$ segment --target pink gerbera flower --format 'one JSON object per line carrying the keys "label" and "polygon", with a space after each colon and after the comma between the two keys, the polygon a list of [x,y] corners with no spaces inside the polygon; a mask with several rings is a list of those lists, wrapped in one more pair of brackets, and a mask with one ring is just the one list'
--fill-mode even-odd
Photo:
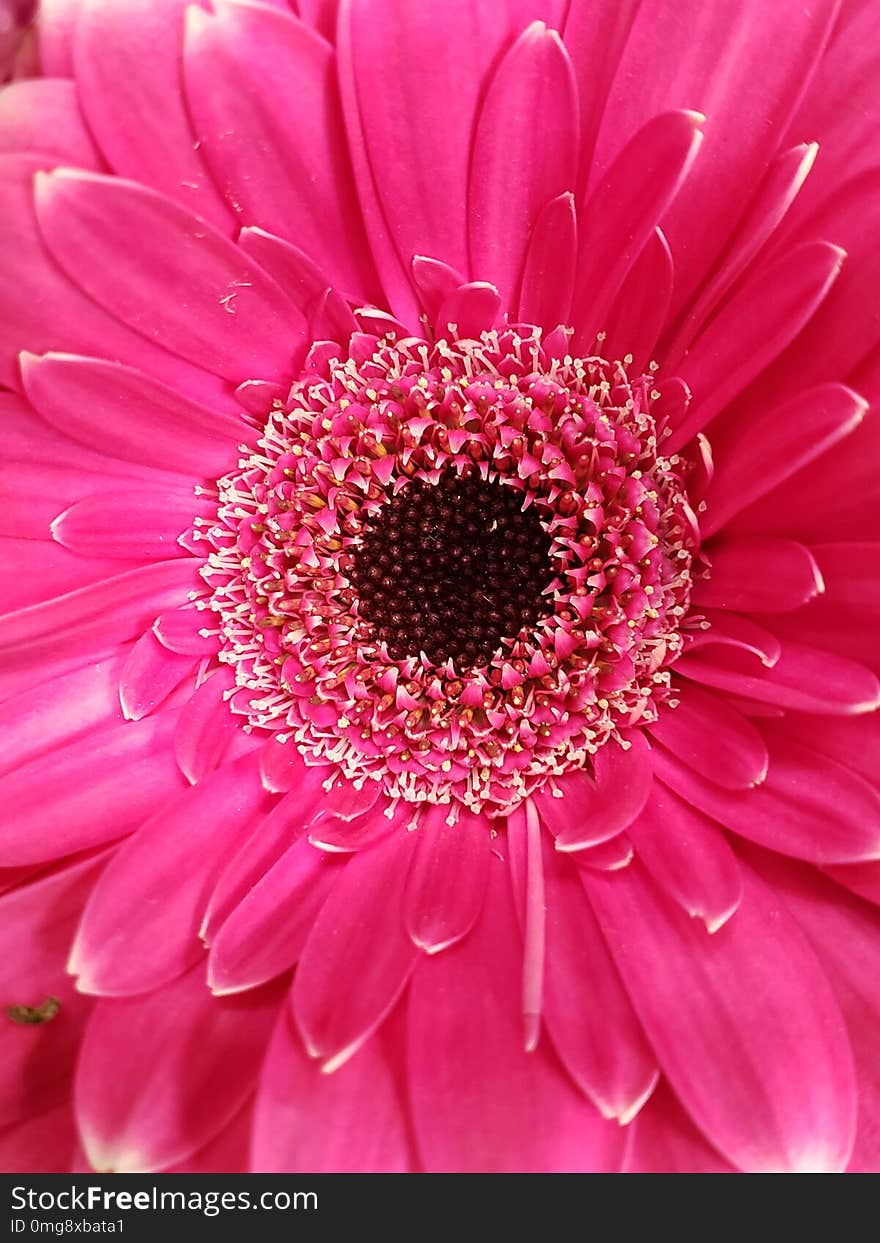
{"label": "pink gerbera flower", "polygon": [[879,362],[876,16],[871,3],[671,0],[274,0],[45,0],[40,25],[41,72],[0,95],[0,377],[3,598],[0,618],[2,1037],[0,1163],[6,1170],[613,1171],[877,1169],[880,1126],[880,857],[877,496]]}

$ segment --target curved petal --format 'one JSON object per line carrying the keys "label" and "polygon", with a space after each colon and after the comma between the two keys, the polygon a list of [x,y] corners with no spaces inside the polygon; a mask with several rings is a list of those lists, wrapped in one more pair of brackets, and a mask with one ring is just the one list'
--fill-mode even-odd
{"label": "curved petal", "polygon": [[407,934],[402,920],[402,900],[414,843],[412,834],[400,833],[349,860],[315,922],[298,966],[291,997],[295,1021],[311,1056],[323,1058],[328,1071],[342,1065],[377,1028],[402,992],[417,960],[419,952]]}
{"label": "curved petal", "polygon": [[[104,843],[130,832],[157,807],[181,791],[183,780],[173,760],[170,745],[174,714],[165,712],[138,722],[128,722],[83,736],[21,766],[0,778],[0,803],[8,809],[0,853],[0,866],[12,866],[47,861]],[[127,773],[125,782],[119,780],[120,771]]]}
{"label": "curved petal", "polygon": [[266,799],[251,756],[225,766],[151,817],[117,852],[91,895],[70,956],[69,969],[78,976],[78,990],[105,996],[125,996],[153,990],[180,975],[205,955],[197,935],[207,899],[227,856],[265,809]]}
{"label": "curved petal", "polygon": [[702,139],[700,127],[706,118],[700,113],[682,110],[666,112],[652,118],[633,136],[608,169],[580,212],[579,227],[580,261],[572,317],[575,330],[574,346],[589,347],[598,332],[605,329],[609,309],[629,270],[645,248],[693,164]]}
{"label": "curved petal", "polygon": [[794,541],[768,536],[725,540],[703,548],[712,568],[707,579],[696,581],[690,600],[694,606],[731,609],[747,613],[788,611],[799,608],[825,589],[823,578],[810,550]]}
{"label": "curved petal", "polygon": [[248,379],[289,379],[306,329],[300,312],[269,276],[212,226],[156,192],[130,181],[68,170],[37,174],[35,195],[41,231],[53,256],[84,291],[126,324],[179,356],[238,383]]}
{"label": "curved petal", "polygon": [[[73,52],[75,73],[84,113],[102,151],[116,173],[154,186],[223,229],[228,230],[232,221],[206,169],[189,122],[180,79],[180,64],[184,13],[189,0],[126,0],[124,7],[99,0],[78,0]],[[120,116],[138,119],[136,124],[119,125]]]}
{"label": "curved petal", "polygon": [[237,419],[192,400],[147,375],[132,368],[101,359],[55,353],[40,356],[24,353],[21,358],[22,378],[26,394],[41,416],[64,435],[97,451],[132,462],[200,479],[224,474],[236,463],[238,445],[249,429]]}
{"label": "curved petal", "polygon": [[662,898],[636,864],[615,875],[585,874],[585,883],[615,960],[667,1078],[699,1128],[734,1164],[749,1172],[839,1171],[846,1167],[856,1130],[856,1089],[850,1045],[840,1011],[824,973],[795,921],[785,916],[776,899],[751,873],[743,873],[743,899],[734,918],[712,935]]}
{"label": "curved petal", "polygon": [[242,222],[290,239],[329,274],[331,283],[362,301],[374,295],[375,278],[360,216],[347,148],[336,79],[335,53],[329,44],[288,12],[224,0],[212,16],[193,5],[187,10],[184,67],[187,97],[200,148],[227,200]]}
{"label": "curved petal", "polygon": [[410,1093],[417,1143],[423,1165],[430,1172],[517,1172],[606,1171],[617,1167],[621,1153],[622,1130],[602,1118],[561,1072],[552,1054],[542,1045],[529,1054],[524,1051],[520,1018],[521,948],[506,864],[492,857],[486,903],[481,919],[471,936],[445,953],[421,962],[413,978],[408,1006],[408,1057]]}
{"label": "curved petal", "polygon": [[137,997],[99,1001],[94,1010],[80,1052],[75,1085],[75,1106],[81,1137],[92,1166],[96,1171],[138,1173],[164,1169],[187,1158],[229,1124],[253,1091],[282,994],[276,985],[232,998],[215,998],[205,987],[202,968],[197,967],[163,988]]}
{"label": "curved petal", "polygon": [[693,918],[702,919],[708,931],[713,934],[735,914],[742,897],[742,881],[740,865],[728,842],[717,826],[667,789],[658,785],[645,809],[628,830],[638,855],[659,887]]}
{"label": "curved petal", "polygon": [[849,863],[880,858],[880,793],[861,777],[824,756],[785,737],[768,738],[770,764],[765,783],[749,791],[726,791],[680,764],[660,747],[654,750],[655,767],[657,778],[694,806],[738,834],[776,851],[821,864]]}
{"label": "curved petal", "polygon": [[525,322],[542,326],[548,331],[569,321],[575,279],[577,248],[577,219],[573,193],[567,192],[548,201],[538,215],[527,247],[519,304],[519,318]]}
{"label": "curved petal", "polygon": [[448,807],[440,805],[428,809],[417,831],[417,849],[408,875],[404,904],[404,917],[407,929],[415,945],[429,953],[436,953],[449,947],[468,933],[479,917],[484,898],[490,858],[490,823],[482,817],[461,811],[453,825],[446,824]]}
{"label": "curved petal", "polygon": [[[126,657],[120,671],[119,692],[124,718],[129,721],[137,721],[154,712],[189,675],[194,675],[197,657],[170,652],[160,644],[152,631],[147,631],[136,642]],[[191,681],[191,690],[196,687]]]}
{"label": "curved petal", "polygon": [[57,157],[58,162],[93,169],[100,167],[100,158],[80,112],[75,82],[49,78],[29,78],[6,84],[0,95],[0,153],[37,152]]}
{"label": "curved petal", "polygon": [[615,967],[580,881],[579,869],[553,851],[545,850],[546,922],[547,953],[545,965],[544,1019],[550,1040],[568,1072],[604,1117],[626,1124],[637,1114],[657,1083],[657,1062]]}
{"label": "curved petal", "polygon": [[704,537],[714,534],[749,505],[763,497],[770,499],[776,487],[852,432],[862,420],[867,409],[867,402],[849,388],[838,384],[827,384],[808,390],[769,410],[749,411],[743,420],[721,426],[714,440],[716,469],[706,495],[707,513],[700,522]]}
{"label": "curved petal", "polygon": [[0,769],[7,771],[42,754],[54,753],[58,747],[84,734],[95,732],[108,725],[123,723],[118,686],[120,662],[118,657],[104,661],[92,662],[54,679],[44,688],[29,687],[17,696],[7,700],[3,706],[3,746],[0,755]]}
{"label": "curved petal", "polygon": [[[489,82],[475,127],[468,190],[468,243],[472,271],[478,278],[491,281],[499,289],[503,306],[513,308],[519,293],[529,238],[546,201],[576,188],[579,131],[579,107],[572,65],[558,34],[536,21],[523,32],[497,66]],[[456,258],[445,253],[442,257],[456,263]]]}
{"label": "curved petal", "polygon": [[631,357],[630,374],[637,374],[647,366],[654,356],[654,350],[666,321],[674,282],[673,259],[661,228],[655,228],[639,255],[635,258],[610,307],[604,323],[605,339],[602,348],[603,356],[612,359]]}
{"label": "curved petal", "polygon": [[345,866],[343,862],[314,847],[306,837],[300,837],[281,856],[235,907],[213,935],[208,964],[208,983],[213,992],[220,995],[241,991],[262,983],[288,970],[300,956],[317,917]]}
{"label": "curved petal", "polygon": [[[676,264],[675,309],[681,307],[710,270],[743,214],[743,188],[757,185],[781,143],[825,47],[839,0],[824,0],[806,7],[797,0],[780,0],[769,7],[764,0],[734,0],[722,6],[705,4],[702,0],[643,0],[635,15],[609,91],[594,164],[600,174],[623,144],[649,118],[669,108],[700,109],[707,117],[705,145],[690,176],[687,194],[678,197],[663,222]],[[809,131],[797,135],[796,141],[815,136]]]}
{"label": "curved petal", "polygon": [[694,342],[677,372],[694,394],[694,402],[664,444],[664,453],[676,453],[735,397],[795,338],[828,294],[841,269],[847,252],[825,241],[809,241],[791,249],[773,262],[764,266],[733,295]]}
{"label": "curved petal", "polygon": [[675,708],[661,707],[657,720],[646,727],[651,736],[679,759],[724,788],[745,789],[758,784],[766,777],[768,766],[767,747],[758,730],[740,713],[723,699],[686,683],[681,690],[678,704]]}
{"label": "curved petal", "polygon": [[376,1034],[341,1068],[328,1077],[304,1053],[287,1010],[282,1010],[267,1053],[257,1092],[252,1145],[251,1170],[269,1173],[404,1173],[412,1168],[403,1103],[383,1033]]}
{"label": "curved petal", "polygon": [[534,800],[542,821],[555,837],[557,850],[575,851],[606,841],[627,827],[643,807],[651,788],[653,771],[650,747],[642,735],[637,733],[627,740],[626,749],[612,740],[601,747],[594,758],[594,780],[578,770],[558,780],[561,797],[539,792]]}
{"label": "curved petal", "polygon": [[789,709],[809,712],[848,715],[872,712],[880,703],[880,682],[874,673],[864,665],[847,657],[799,643],[784,641],[776,664],[756,676],[742,671],[735,659],[721,652],[710,661],[700,654],[684,654],[676,664],[677,672],[705,685]]}

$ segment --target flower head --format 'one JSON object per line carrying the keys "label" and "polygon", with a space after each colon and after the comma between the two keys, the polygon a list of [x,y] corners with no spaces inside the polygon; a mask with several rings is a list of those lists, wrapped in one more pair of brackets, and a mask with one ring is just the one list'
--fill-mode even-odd
{"label": "flower head", "polygon": [[0,99],[0,226],[15,261],[0,273],[4,600],[0,623],[2,845],[5,1026],[0,1158],[7,1166],[128,1170],[780,1170],[876,1168],[880,827],[875,506],[880,331],[870,313],[880,181],[833,92],[871,91],[864,4],[538,4],[372,0],[308,3],[53,0],[40,15],[41,75],[11,84]]}

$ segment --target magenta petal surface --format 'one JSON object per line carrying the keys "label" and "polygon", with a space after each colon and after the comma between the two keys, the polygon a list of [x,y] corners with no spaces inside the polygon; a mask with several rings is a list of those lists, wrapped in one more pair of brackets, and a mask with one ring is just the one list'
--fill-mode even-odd
{"label": "magenta petal surface", "polygon": [[116,854],[93,892],[71,953],[70,969],[77,974],[79,990],[106,996],[124,996],[153,990],[184,972],[204,955],[197,934],[208,895],[226,855],[259,816],[265,797],[251,757],[226,766],[148,819],[139,830]]}
{"label": "magenta petal surface", "polygon": [[408,930],[414,943],[428,953],[435,953],[446,948],[467,934],[478,918],[482,907],[490,860],[490,840],[487,823],[480,817],[461,813],[454,825],[445,824],[447,811],[442,805],[431,809],[420,831],[416,854],[407,879],[404,913]]}
{"label": "magenta petal surface", "polygon": [[[75,1092],[76,1113],[82,1139],[91,1164],[98,1171],[138,1172],[166,1168],[189,1156],[216,1135],[234,1117],[253,1090],[278,1007],[278,988],[255,991],[242,998],[216,999],[205,989],[203,970],[197,967],[164,988],[135,997],[98,1002],[85,1036],[78,1065]],[[204,1031],[211,1030],[211,1041],[204,1040]],[[138,1031],[138,1040],[129,1038],[132,1031]]]}
{"label": "magenta petal surface", "polygon": [[744,894],[736,916],[713,936],[662,900],[636,865],[608,879],[591,872],[586,882],[590,898],[623,978],[665,1073],[685,1107],[711,1141],[740,1168],[749,1171],[839,1171],[846,1167],[855,1134],[856,1097],[852,1058],[842,1018],[824,973],[796,923],[784,916],[773,896],[756,878],[744,876]]}
{"label": "magenta petal surface", "polygon": [[[519,37],[493,73],[476,123],[468,193],[470,262],[474,275],[494,281],[505,304],[511,304],[520,287],[528,238],[546,201],[573,189],[579,134],[578,104],[572,66],[558,34],[536,21]],[[533,125],[532,117],[540,114],[545,120],[540,130]]]}
{"label": "magenta petal surface", "polygon": [[[140,180],[178,199],[194,212],[227,230],[232,221],[207,171],[193,134],[183,97],[178,50],[188,0],[128,0],[124,8],[96,0],[80,0],[75,21],[73,45],[74,68],[87,121],[109,163],[120,176]],[[136,124],[119,126],[119,113],[138,119]]]}
{"label": "magenta petal surface", "polygon": [[[229,204],[242,222],[290,239],[328,273],[333,284],[360,298],[370,295],[373,278],[347,151],[332,47],[295,17],[261,7],[227,2],[212,16],[193,6],[188,9],[185,44],[185,78],[188,103],[201,150]],[[287,107],[296,113],[297,123],[291,126]],[[286,109],[277,108],[283,96]]]}
{"label": "magenta petal surface", "polygon": [[[270,379],[288,374],[302,339],[303,324],[299,313],[274,282],[216,229],[161,195],[132,182],[69,170],[38,176],[36,198],[41,230],[51,252],[79,286],[120,320],[184,359],[203,365],[220,376],[238,382],[254,377]],[[129,245],[132,235],[141,239],[136,250]]]}
{"label": "magenta petal surface", "polygon": [[[343,870],[313,926],[296,973],[291,1000],[297,1025],[309,1054],[334,1066],[340,1065],[372,1034],[399,996],[413,970],[419,952],[404,928],[401,910],[404,887],[414,844],[410,834],[397,836],[353,857]],[[398,914],[390,922],[383,917],[389,908]]]}
{"label": "magenta petal surface", "polygon": [[[525,1053],[518,1011],[520,984],[519,938],[506,864],[493,859],[484,916],[472,935],[445,953],[421,963],[414,976],[408,1008],[408,1035],[410,1090],[418,1147],[425,1168],[431,1172],[489,1172],[606,1170],[619,1160],[621,1133],[615,1124],[605,1122],[561,1072],[551,1053],[541,1046],[532,1053]],[[515,1097],[509,1092],[512,1081],[519,1086]]]}
{"label": "magenta petal surface", "polygon": [[251,1160],[251,1169],[264,1172],[355,1173],[403,1173],[412,1169],[405,1117],[395,1076],[394,1053],[381,1033],[372,1038],[343,1066],[328,1076],[304,1053],[288,1011],[282,1010],[268,1051],[258,1087]]}

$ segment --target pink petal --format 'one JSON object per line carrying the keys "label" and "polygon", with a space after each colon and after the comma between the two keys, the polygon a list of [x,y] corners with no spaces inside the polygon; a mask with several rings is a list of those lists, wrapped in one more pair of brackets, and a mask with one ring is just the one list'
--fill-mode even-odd
{"label": "pink petal", "polygon": [[725,791],[682,765],[659,747],[654,750],[657,777],[692,805],[740,835],[777,851],[821,864],[856,862],[880,857],[880,794],[861,777],[826,757],[787,738],[769,738],[770,767],[765,783],[751,791]]}
{"label": "pink petal", "polygon": [[[335,53],[327,42],[288,13],[226,2],[212,16],[193,6],[187,9],[184,70],[188,103],[202,151],[229,204],[243,222],[291,240],[331,275],[329,282],[363,300],[372,293],[375,282],[358,206],[348,154],[336,79]],[[291,125],[289,108],[297,118]],[[283,97],[286,109],[277,107]]]}
{"label": "pink petal", "polygon": [[[76,24],[74,48],[75,75],[82,104],[90,128],[115,173],[156,187],[224,230],[230,228],[230,217],[207,171],[193,134],[183,96],[180,69],[183,17],[188,0],[127,0],[124,9],[100,0],[83,0]],[[122,117],[137,118],[137,125],[119,125]]]}
{"label": "pink petal", "polygon": [[78,9],[83,0],[40,0],[39,48],[41,69],[46,76],[72,78],[74,74],[73,63],[73,35]]}
{"label": "pink petal", "polygon": [[55,997],[61,1006],[53,1019],[37,1024],[13,1023],[4,1013],[0,1039],[0,1127],[38,1113],[67,1098],[83,1026],[91,1007],[91,1001],[78,995],[64,969],[67,952],[79,916],[103,860],[89,859],[18,887],[0,899],[0,985],[5,1006],[18,1005],[39,1008],[48,997]]}
{"label": "pink petal", "polygon": [[751,875],[743,873],[743,898],[735,917],[711,936],[653,889],[637,864],[610,877],[583,873],[589,894],[625,984],[674,1091],[705,1135],[737,1166],[750,1172],[842,1170],[848,1159],[855,1129],[856,1095],[850,1047],[839,1009],[821,968],[795,922],[787,918],[770,891]]}
{"label": "pink petal", "polygon": [[230,669],[222,669],[202,683],[181,710],[174,736],[174,754],[180,770],[190,783],[197,784],[218,767],[239,730],[238,722],[227,703],[225,693],[234,688],[234,676]]}
{"label": "pink petal", "polygon": [[432,324],[438,325],[441,308],[450,296],[461,286],[467,283],[463,275],[445,263],[432,258],[416,254],[411,261],[412,279],[422,304]]}
{"label": "pink petal", "polygon": [[577,250],[577,221],[573,194],[565,193],[547,202],[536,219],[526,254],[519,305],[519,318],[525,322],[539,325],[548,330],[569,321],[574,285]]}
{"label": "pink petal", "polygon": [[[159,642],[171,652],[201,656],[213,656],[219,648],[219,632],[215,614],[189,604],[159,615],[153,624],[152,630]],[[232,688],[231,680],[227,685]]]}
{"label": "pink petal", "polygon": [[451,331],[457,337],[477,339],[494,325],[501,309],[502,301],[498,289],[493,285],[486,282],[470,282],[458,287],[443,303],[438,313],[438,326],[442,334]]}
{"label": "pink petal", "polygon": [[197,935],[206,901],[227,857],[265,810],[266,797],[259,783],[252,758],[247,757],[235,764],[228,764],[155,814],[118,850],[91,895],[70,956],[69,969],[78,976],[78,990],[108,996],[125,996],[152,990],[180,975],[204,955]]}
{"label": "pink petal", "polygon": [[185,555],[185,551],[177,542],[178,536],[189,528],[196,513],[208,509],[194,497],[191,489],[139,489],[130,485],[125,491],[102,490],[100,494],[79,501],[59,514],[52,523],[52,538],[70,550],[85,556],[122,557],[159,560],[176,555]]}
{"label": "pink petal", "polygon": [[114,658],[85,665],[53,680],[43,688],[28,687],[24,692],[6,701],[3,706],[4,737],[0,766],[5,772],[42,754],[51,753],[59,746],[80,736],[123,721],[118,691],[119,659]]}
{"label": "pink petal", "polygon": [[[170,746],[173,713],[162,713],[142,721],[100,730],[63,745],[0,778],[0,801],[8,810],[0,856],[2,867],[45,861],[98,845],[130,832],[156,808],[180,792],[183,781],[173,761]],[[125,782],[119,780],[120,770],[126,774]]]}
{"label": "pink petal", "polygon": [[[124,717],[129,721],[137,721],[153,712],[186,679],[194,674],[197,658],[170,652],[159,643],[152,631],[148,631],[136,642],[124,661],[120,673],[119,694]],[[189,682],[193,690],[195,683]]]}
{"label": "pink petal", "polygon": [[0,616],[0,646],[26,649],[52,638],[59,647],[65,647],[75,641],[80,650],[88,652],[89,644],[118,643],[141,632],[157,613],[180,602],[195,581],[192,560],[181,559],[151,564],[76,590],[39,604]]}
{"label": "pink petal", "polygon": [[876,783],[880,772],[880,714],[874,713],[856,717],[831,717],[790,712],[779,726],[780,732],[805,745],[852,769],[868,780]]}
{"label": "pink petal", "polygon": [[664,443],[664,453],[676,452],[701,430],[771,362],[793,340],[821,304],[839,273],[846,253],[835,245],[821,241],[803,243],[763,267],[732,296],[700,335],[677,370],[696,398],[689,412]]}
{"label": "pink petal", "polygon": [[204,366],[229,380],[289,378],[305,331],[301,315],[271,278],[214,228],[162,196],[132,182],[72,171],[36,175],[36,199],[41,231],[54,257],[83,290],[125,323],[185,359]]}
{"label": "pink petal", "polygon": [[309,841],[319,849],[335,853],[351,853],[363,849],[386,836],[390,832],[405,828],[412,812],[405,805],[397,807],[390,819],[382,805],[370,809],[353,821],[342,820],[335,816],[319,815],[310,826]]}
{"label": "pink petal", "polygon": [[6,1173],[59,1174],[76,1170],[85,1172],[85,1166],[79,1163],[78,1137],[70,1104],[66,1102],[42,1113],[32,1113],[25,1119],[8,1128],[0,1130],[0,1166]]}
{"label": "pink petal", "polygon": [[545,849],[545,876],[547,907],[547,946],[544,1015],[548,1035],[567,1071],[604,1117],[628,1123],[645,1103],[658,1079],[656,1060],[630,1002],[583,891],[577,868],[556,853]]}
{"label": "pink petal", "polygon": [[421,1164],[430,1172],[517,1172],[606,1171],[618,1165],[622,1133],[615,1125],[606,1123],[560,1071],[552,1053],[541,1046],[531,1053],[524,1052],[520,1019],[521,950],[506,864],[492,858],[486,904],[479,925],[469,937],[446,953],[421,962],[414,976],[408,1008],[408,1055],[411,1103]]}
{"label": "pink petal", "polygon": [[240,421],[191,400],[145,374],[113,362],[64,354],[22,355],[22,377],[28,397],[42,417],[67,436],[105,454],[199,479],[224,474],[237,461],[237,447],[248,429]]}
{"label": "pink petal", "polygon": [[762,668],[771,668],[778,662],[782,649],[779,639],[763,627],[745,617],[725,611],[702,610],[709,624],[706,629],[689,632],[684,654],[700,651],[702,659],[711,664],[717,658],[728,657],[735,668],[753,672],[760,672]]}
{"label": "pink petal", "polygon": [[83,120],[78,103],[76,87],[72,81],[48,78],[34,78],[8,83],[0,96],[0,153],[37,152],[57,157],[58,162],[88,168],[99,168],[100,159]]}
{"label": "pink petal", "polygon": [[701,113],[683,110],[662,113],[644,124],[620,152],[586,202],[579,220],[580,263],[573,312],[576,346],[589,347],[598,332],[604,329],[611,304],[626,275],[648,242],[689,171],[703,138],[699,128],[705,119]]}
{"label": "pink petal", "polygon": [[181,1162],[172,1165],[166,1172],[172,1174],[210,1174],[227,1173],[238,1174],[247,1168],[253,1116],[252,1102],[247,1102],[230,1123],[210,1141]]}
{"label": "pink petal", "polygon": [[768,536],[737,539],[714,543],[704,550],[712,568],[708,579],[697,582],[691,597],[693,605],[739,610],[745,612],[775,612],[797,609],[824,590],[824,581],[815,560],[808,549],[793,541]]}
{"label": "pink petal", "polygon": [[138,569],[143,564],[135,559],[128,559],[79,556],[51,542],[15,537],[0,537],[0,597],[6,610],[18,612],[118,575]]}
{"label": "pink petal", "polygon": [[661,707],[658,719],[646,727],[649,733],[680,760],[724,788],[745,789],[758,784],[766,777],[768,766],[767,746],[757,729],[740,713],[723,699],[686,683],[681,689],[679,705],[675,708]]}
{"label": "pink petal", "polygon": [[218,381],[204,370],[175,357],[110,316],[71,282],[48,255],[38,229],[33,200],[33,174],[56,163],[51,157],[0,155],[0,250],[15,254],[15,263],[0,268],[0,378],[5,386],[20,388],[18,353],[24,348],[38,353],[55,350],[107,355],[143,369],[182,390],[223,402]]}
{"label": "pink petal", "polygon": [[447,824],[448,807],[439,805],[428,809],[417,830],[417,849],[408,875],[404,904],[404,917],[407,929],[415,945],[429,953],[438,953],[468,934],[479,917],[485,894],[490,855],[490,825],[483,817],[460,811],[454,825]]}
{"label": "pink petal", "polygon": [[207,944],[212,944],[221,925],[292,845],[305,831],[321,793],[320,786],[315,782],[294,789],[288,796],[279,800],[237,852],[233,853],[219,878],[208,903],[200,934]]}
{"label": "pink petal", "polygon": [[202,967],[197,967],[163,988],[138,997],[100,1001],[93,1011],[80,1054],[75,1087],[76,1112],[83,1143],[92,1166],[98,1171],[143,1172],[166,1168],[193,1154],[232,1121],[254,1088],[282,993],[276,986],[252,992],[243,997],[217,999],[205,988]]}
{"label": "pink petal", "polygon": [[818,151],[818,143],[813,142],[800,144],[777,155],[757,189],[726,251],[719,270],[706,281],[694,305],[687,313],[673,340],[663,353],[670,362],[680,359],[698,332],[702,329],[719,302],[749,265],[779,225],[809,175]]}
{"label": "pink petal", "polygon": [[341,861],[314,847],[306,837],[299,837],[243,898],[213,936],[208,964],[208,985],[217,994],[226,994],[254,987],[288,970],[300,956],[319,913],[345,866]]}
{"label": "pink petal", "polygon": [[847,1171],[876,1172],[880,1129],[880,1074],[876,1054],[876,1035],[880,1018],[880,1000],[876,986],[880,973],[880,943],[876,916],[857,901],[845,898],[832,886],[822,881],[812,870],[797,868],[785,861],[763,857],[754,864],[772,884],[809,938],[835,993],[846,1023],[855,1062],[859,1094],[859,1122],[855,1147]]}
{"label": "pink petal", "polygon": [[251,1169],[268,1173],[404,1173],[411,1169],[406,1123],[390,1056],[381,1032],[365,1044],[344,1067],[326,1076],[303,1051],[287,1010],[282,1010],[271,1042],[258,1086],[252,1146]]}
{"label": "pink petal", "polygon": [[828,867],[824,869],[833,880],[869,902],[880,905],[880,862],[873,862],[850,864]]}
{"label": "pink petal", "polygon": [[646,807],[629,830],[638,855],[659,887],[692,917],[701,919],[710,933],[716,933],[738,909],[742,895],[742,881],[740,865],[726,839],[716,825],[670,791],[658,785]]}
{"label": "pink petal", "polygon": [[641,0],[568,0],[562,29],[564,42],[572,61],[577,81],[580,106],[582,135],[581,182],[585,181],[591,167],[595,144],[606,103],[608,91],[623,50],[631,24]]}
{"label": "pink petal", "polygon": [[629,1129],[630,1142],[623,1170],[628,1173],[735,1173],[734,1168],[712,1149],[685,1113],[666,1083],[662,1079],[651,1098]]}
{"label": "pink petal", "polygon": [[737,0],[725,6],[707,5],[700,0],[648,0],[638,8],[608,96],[596,153],[597,171],[605,168],[624,141],[651,117],[670,108],[697,108],[707,116],[705,147],[689,178],[687,192],[676,200],[663,223],[676,264],[675,309],[683,306],[711,268],[743,214],[743,188],[756,186],[775,155],[827,41],[836,10],[836,0],[824,0],[808,7],[795,0],[781,0],[770,8],[761,0]]}
{"label": "pink petal", "polygon": [[705,537],[712,535],[754,501],[769,494],[781,483],[853,431],[865,415],[867,403],[852,390],[837,384],[828,384],[799,394],[780,407],[747,414],[745,421],[721,427],[716,442],[716,470],[706,495],[707,513],[700,524]]}
{"label": "pink petal", "polygon": [[636,374],[652,360],[657,342],[665,323],[671,299],[674,277],[672,257],[662,229],[656,228],[628,271],[608,312],[604,326],[606,336],[602,348],[603,356],[614,359],[632,355],[631,374]]}
{"label": "pink petal", "polygon": [[[504,306],[513,308],[519,291],[529,238],[546,201],[575,188],[579,132],[577,89],[571,63],[557,32],[546,28],[542,22],[535,22],[523,32],[497,66],[489,82],[476,124],[468,194],[469,254],[474,274],[497,285]],[[456,256],[434,251],[452,262],[459,262]],[[543,119],[540,128],[533,121],[538,115]]]}
{"label": "pink petal", "polygon": [[239,247],[269,273],[291,300],[304,312],[320,297],[332,282],[327,274],[298,247],[255,226],[241,229],[238,239]]}
{"label": "pink petal", "polygon": [[324,1059],[329,1070],[342,1065],[378,1027],[406,985],[419,953],[406,933],[402,917],[403,894],[414,843],[413,834],[400,833],[349,860],[315,922],[297,968],[291,999],[295,1021],[310,1055]]}
{"label": "pink petal", "polygon": [[650,791],[653,771],[650,748],[641,734],[633,734],[626,750],[612,740],[601,747],[594,758],[595,780],[580,772],[569,773],[557,783],[563,794],[558,798],[546,793],[537,794],[534,801],[543,822],[555,837],[557,850],[574,851],[608,840],[627,827],[643,807]]}
{"label": "pink petal", "polygon": [[622,832],[608,841],[586,849],[576,855],[573,861],[578,867],[584,866],[613,871],[629,865],[634,855],[632,843],[626,833]]}
{"label": "pink petal", "polygon": [[[337,34],[342,92],[357,183],[371,246],[393,313],[405,323],[416,324],[418,313],[409,283],[410,262],[416,253],[445,261],[469,277],[465,198],[475,114],[490,67],[510,37],[519,33],[533,17],[540,17],[541,0],[491,0],[476,7],[470,0],[424,0],[420,5],[401,5],[395,0],[373,0],[368,4],[347,2],[342,6]],[[476,277],[493,280],[493,272],[473,272]]]}
{"label": "pink petal", "polygon": [[778,662],[759,676],[743,673],[722,652],[710,662],[699,655],[684,654],[675,665],[680,674],[709,686],[798,711],[849,715],[873,711],[880,703],[880,683],[875,675],[862,664],[840,655],[793,642],[784,642]]}

